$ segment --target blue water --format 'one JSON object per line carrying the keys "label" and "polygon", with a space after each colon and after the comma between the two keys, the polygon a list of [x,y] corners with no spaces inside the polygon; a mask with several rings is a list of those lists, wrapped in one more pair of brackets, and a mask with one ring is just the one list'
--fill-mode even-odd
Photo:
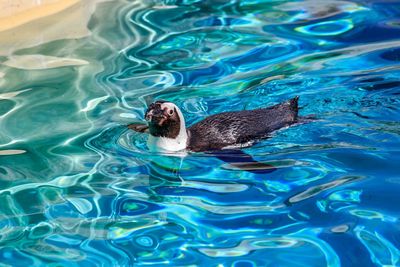
{"label": "blue water", "polygon": [[[16,51],[15,56],[39,55],[42,61],[51,57],[76,59],[61,66],[30,68],[21,63],[9,63],[13,56],[0,57],[0,164],[0,262],[6,266],[224,266],[400,266],[400,193],[400,2],[387,0],[365,1],[221,1],[171,0],[127,1],[99,2],[87,25],[90,35],[81,38],[56,40]],[[243,150],[259,161],[275,166],[275,171],[258,172],[238,169],[212,155],[193,153],[184,158],[150,153],[146,146],[146,136],[127,130],[125,124],[142,121],[147,102],[160,98],[175,102],[183,110],[188,126],[214,113],[270,106],[296,96],[300,96],[301,115],[316,115],[317,120],[277,132],[273,137]]]}

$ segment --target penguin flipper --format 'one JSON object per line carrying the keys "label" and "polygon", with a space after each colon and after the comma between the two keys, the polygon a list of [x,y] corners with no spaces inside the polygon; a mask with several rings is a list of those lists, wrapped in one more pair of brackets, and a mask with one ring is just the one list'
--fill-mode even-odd
{"label": "penguin flipper", "polygon": [[255,160],[252,156],[240,150],[232,149],[227,150],[223,150],[210,152],[212,155],[221,160],[229,164],[232,169],[236,169],[245,171],[257,174],[267,174],[273,172],[277,169],[272,165]]}
{"label": "penguin flipper", "polygon": [[149,129],[148,125],[140,123],[133,123],[126,126],[128,127],[128,128],[134,131],[141,133],[148,133]]}

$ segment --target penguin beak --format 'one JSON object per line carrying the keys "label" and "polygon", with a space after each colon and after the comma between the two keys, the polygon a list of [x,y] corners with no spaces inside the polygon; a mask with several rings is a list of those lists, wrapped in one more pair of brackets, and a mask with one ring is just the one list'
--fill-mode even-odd
{"label": "penguin beak", "polygon": [[165,111],[160,108],[154,107],[156,108],[149,108],[145,115],[145,118],[148,122],[162,126],[163,124],[168,118],[167,114],[165,114]]}

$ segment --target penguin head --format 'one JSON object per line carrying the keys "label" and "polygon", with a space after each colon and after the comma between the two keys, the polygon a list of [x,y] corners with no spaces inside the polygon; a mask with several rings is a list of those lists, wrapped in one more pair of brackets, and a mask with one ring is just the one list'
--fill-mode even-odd
{"label": "penguin head", "polygon": [[182,130],[186,131],[184,121],[183,115],[179,108],[173,103],[167,101],[159,100],[151,104],[150,104],[145,114],[145,118],[149,125],[149,130],[150,134],[156,137],[165,137],[174,139],[178,137]]}

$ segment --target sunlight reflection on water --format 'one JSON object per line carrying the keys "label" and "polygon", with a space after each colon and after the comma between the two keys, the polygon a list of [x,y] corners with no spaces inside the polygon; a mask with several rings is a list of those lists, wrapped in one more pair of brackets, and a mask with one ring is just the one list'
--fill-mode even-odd
{"label": "sunlight reflection on water", "polygon": [[[179,0],[129,1],[83,1],[57,14],[21,26],[12,31],[0,31],[0,40],[6,39],[0,49],[0,198],[3,204],[0,210],[0,262],[12,265],[149,265],[196,266],[200,265],[241,266],[346,266],[399,265],[398,206],[398,169],[400,142],[399,111],[399,14],[396,3],[388,1],[184,1]],[[300,95],[301,115],[315,114],[318,120],[277,132],[270,138],[244,150],[259,162],[227,164],[213,154],[193,153],[183,157],[151,153],[146,148],[146,137],[126,129],[128,123],[142,121],[147,102],[160,98],[175,102],[183,111],[189,125],[209,115],[226,111],[258,108],[278,103],[296,95]],[[72,29],[71,36],[59,29]],[[38,28],[43,34],[37,37]]]}

